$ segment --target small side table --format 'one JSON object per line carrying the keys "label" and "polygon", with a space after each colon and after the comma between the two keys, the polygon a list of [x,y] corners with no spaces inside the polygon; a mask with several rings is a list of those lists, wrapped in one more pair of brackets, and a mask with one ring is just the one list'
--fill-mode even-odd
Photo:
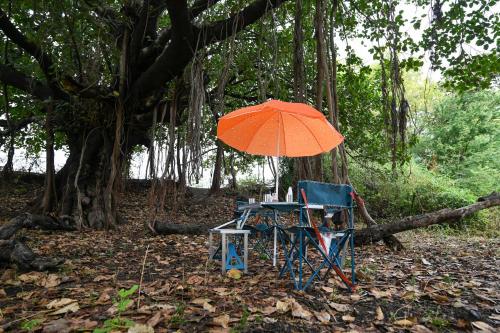
{"label": "small side table", "polygon": [[215,228],[209,230],[209,257],[211,260],[214,254],[213,249],[213,234],[217,233],[221,234],[221,240],[222,244],[221,249],[222,259],[221,257],[222,265],[222,273],[225,274],[226,272],[227,243],[227,235],[243,235],[244,239],[243,259],[244,267],[244,273],[248,273],[248,236],[251,232],[250,230],[232,229],[219,229]]}

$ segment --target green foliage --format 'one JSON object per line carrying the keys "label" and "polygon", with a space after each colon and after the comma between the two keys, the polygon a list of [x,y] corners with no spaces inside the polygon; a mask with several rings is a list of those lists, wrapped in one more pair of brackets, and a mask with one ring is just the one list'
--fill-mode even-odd
{"label": "green foliage", "polygon": [[[472,191],[459,187],[456,181],[428,170],[423,166],[413,161],[403,169],[403,173],[397,178],[392,177],[389,166],[381,166],[377,164],[366,164],[350,163],[350,177],[357,190],[366,201],[368,209],[374,218],[380,221],[394,221],[406,216],[417,215],[434,211],[445,208],[457,208],[476,202],[477,196]],[[484,232],[486,231],[490,234],[495,234],[495,222],[498,217],[498,213],[494,210],[480,212],[453,225],[457,231],[466,229],[470,231]]]}
{"label": "green foliage", "polygon": [[170,324],[177,327],[183,325],[186,321],[184,317],[185,305],[186,304],[181,303],[177,303],[176,306],[174,315],[170,318]]}
{"label": "green foliage", "polygon": [[241,318],[237,325],[235,327],[231,328],[230,332],[233,333],[243,332],[246,329],[248,321],[248,317],[250,316],[250,313],[247,307],[245,306],[244,305]]}
{"label": "green foliage", "polygon": [[120,289],[118,292],[118,297],[115,301],[115,305],[117,308],[117,312],[116,316],[105,321],[104,322],[102,327],[94,329],[93,333],[108,333],[112,331],[126,329],[134,325],[134,321],[126,318],[122,318],[121,315],[128,307],[133,300],[129,298],[138,290],[139,286],[134,284],[130,289]]}
{"label": "green foliage", "polygon": [[22,322],[20,326],[21,328],[22,329],[28,331],[34,331],[38,329],[42,321],[43,320],[37,319],[30,319],[32,320],[27,320]]}
{"label": "green foliage", "polygon": [[449,96],[437,105],[432,113],[425,122],[424,126],[425,130],[422,134],[419,144],[414,148],[419,159],[430,169],[455,179],[458,185],[469,190],[476,195],[485,195],[492,191],[497,190],[500,183],[500,125],[500,93],[495,90]]}

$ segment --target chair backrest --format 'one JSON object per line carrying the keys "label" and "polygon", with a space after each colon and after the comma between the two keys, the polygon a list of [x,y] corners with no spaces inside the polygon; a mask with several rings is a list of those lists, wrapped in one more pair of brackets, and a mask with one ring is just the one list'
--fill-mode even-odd
{"label": "chair backrest", "polygon": [[351,194],[353,190],[351,186],[346,184],[333,184],[314,181],[302,180],[299,181],[297,186],[298,190],[298,203],[304,203],[301,193],[301,189],[304,189],[306,194],[307,200],[309,204],[328,205],[343,207],[353,207],[353,200]]}

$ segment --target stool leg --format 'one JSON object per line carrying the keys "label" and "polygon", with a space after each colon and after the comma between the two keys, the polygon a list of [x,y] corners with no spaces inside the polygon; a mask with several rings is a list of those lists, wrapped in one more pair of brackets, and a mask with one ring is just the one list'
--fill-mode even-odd
{"label": "stool leg", "polygon": [[222,238],[222,250],[221,248],[222,254],[222,274],[225,274],[226,270],[226,255],[227,249],[226,238],[226,234],[224,233],[223,232],[221,236]]}
{"label": "stool leg", "polygon": [[244,234],[244,273],[247,273],[248,271],[248,234]]}

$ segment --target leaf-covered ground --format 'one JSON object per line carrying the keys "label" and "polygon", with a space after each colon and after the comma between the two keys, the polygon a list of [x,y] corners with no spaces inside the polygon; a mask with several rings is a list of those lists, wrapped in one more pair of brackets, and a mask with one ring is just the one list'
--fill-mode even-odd
{"label": "leaf-covered ground", "polygon": [[[140,186],[131,186],[123,197],[120,210],[128,222],[116,232],[52,232],[26,230],[19,233],[38,254],[66,258],[65,264],[56,272],[21,272],[9,267],[0,270],[0,309],[1,331],[19,331],[68,332],[72,331],[191,332],[205,331],[260,332],[325,332],[340,331],[363,332],[388,332],[411,331],[417,332],[471,330],[490,332],[499,331],[500,324],[498,239],[438,236],[423,232],[400,235],[407,249],[395,254],[381,245],[356,249],[359,290],[353,294],[346,290],[335,277],[316,285],[306,293],[293,291],[288,279],[279,279],[270,262],[251,252],[249,273],[238,279],[220,275],[220,265],[207,261],[207,236],[152,236],[145,226],[147,219],[147,188]],[[215,225],[232,217],[234,197],[228,195],[203,200],[197,195],[171,216],[173,221],[204,223]],[[19,211],[34,194],[36,188],[23,186],[3,188],[0,197],[0,207],[2,224]],[[140,284],[140,294],[134,287]]]}

